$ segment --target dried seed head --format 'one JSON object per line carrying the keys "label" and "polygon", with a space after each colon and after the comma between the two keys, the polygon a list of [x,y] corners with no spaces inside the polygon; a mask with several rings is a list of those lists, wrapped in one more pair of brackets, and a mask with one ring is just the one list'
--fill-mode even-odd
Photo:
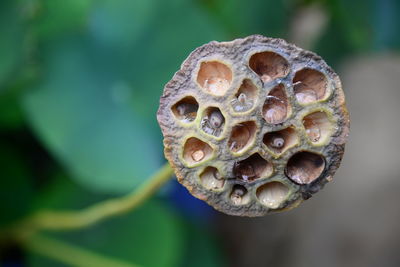
{"label": "dried seed head", "polygon": [[165,87],[158,112],[158,120],[164,135],[165,154],[175,171],[179,181],[195,196],[206,201],[215,208],[227,214],[245,216],[261,216],[275,211],[288,210],[315,193],[331,180],[340,163],[348,133],[349,119],[339,78],[319,56],[281,40],[256,35],[230,42],[211,42],[194,51],[182,65],[181,69]]}

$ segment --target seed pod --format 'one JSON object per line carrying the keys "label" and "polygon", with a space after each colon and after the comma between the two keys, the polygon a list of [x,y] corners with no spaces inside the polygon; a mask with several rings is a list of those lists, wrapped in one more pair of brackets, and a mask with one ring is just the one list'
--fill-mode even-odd
{"label": "seed pod", "polygon": [[291,209],[310,197],[331,180],[340,163],[349,131],[349,119],[339,77],[318,55],[289,44],[283,40],[255,35],[229,42],[211,42],[196,49],[184,62],[181,68],[167,84],[161,99],[157,117],[164,136],[165,155],[173,168],[179,181],[195,196],[205,201],[218,210],[227,214],[245,216],[261,216],[271,212]]}

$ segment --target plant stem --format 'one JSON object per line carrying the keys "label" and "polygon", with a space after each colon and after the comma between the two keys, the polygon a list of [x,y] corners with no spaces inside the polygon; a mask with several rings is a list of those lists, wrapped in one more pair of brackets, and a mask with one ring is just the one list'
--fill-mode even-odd
{"label": "plant stem", "polygon": [[126,213],[132,210],[153,195],[153,193],[169,180],[173,173],[172,167],[167,163],[143,184],[136,189],[131,193],[125,196],[104,201],[93,205],[78,211],[39,211],[13,227],[4,232],[8,233],[8,237],[14,238],[21,243],[27,248],[39,254],[73,266],[91,267],[92,266],[100,267],[113,266],[120,267],[137,266],[117,260],[109,258],[81,248],[76,247],[54,239],[37,234],[38,230],[51,230],[55,231],[81,229],[92,225],[108,218]]}
{"label": "plant stem", "polygon": [[117,267],[133,267],[138,265],[129,264],[125,262],[100,255],[82,248],[76,247],[71,245],[39,234],[35,234],[28,239],[25,243],[25,246],[33,252],[41,255],[61,262],[72,266],[83,267],[106,267],[110,266]]}
{"label": "plant stem", "polygon": [[146,180],[146,182],[140,186],[131,193],[125,196],[104,201],[93,205],[78,211],[40,211],[27,218],[19,224],[14,226],[11,230],[16,237],[22,241],[39,230],[51,230],[56,231],[80,229],[90,226],[107,218],[126,213],[130,211],[141,204],[151,196],[158,189],[169,180],[173,173],[172,167],[167,163],[157,171],[153,176]]}
{"label": "plant stem", "polygon": [[113,266],[120,267],[137,266],[109,258],[84,249],[80,248],[37,234],[38,230],[51,230],[55,231],[81,229],[92,225],[108,218],[126,213],[132,210],[153,195],[153,193],[169,180],[173,173],[172,167],[167,163],[145,182],[131,193],[125,196],[104,201],[93,205],[78,211],[41,211],[36,213],[19,223],[11,227],[0,232],[0,241],[5,242],[12,240],[18,241],[29,249],[44,256],[54,259],[73,266],[98,267]]}

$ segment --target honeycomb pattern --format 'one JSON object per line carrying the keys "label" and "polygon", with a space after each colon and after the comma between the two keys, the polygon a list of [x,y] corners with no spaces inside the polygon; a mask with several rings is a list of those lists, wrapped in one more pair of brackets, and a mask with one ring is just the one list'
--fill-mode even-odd
{"label": "honeycomb pattern", "polygon": [[157,115],[164,137],[165,155],[175,170],[178,180],[195,196],[204,200],[217,209],[228,214],[246,216],[261,216],[271,212],[291,209],[321,189],[333,176],[340,163],[349,131],[349,119],[339,78],[323,60],[313,53],[299,48],[282,40],[255,35],[229,42],[212,42],[198,48],[186,59],[181,68],[165,87]]}

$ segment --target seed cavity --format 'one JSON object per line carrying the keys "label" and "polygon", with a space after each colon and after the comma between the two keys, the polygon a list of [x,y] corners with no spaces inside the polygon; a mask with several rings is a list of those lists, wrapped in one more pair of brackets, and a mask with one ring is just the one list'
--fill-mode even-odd
{"label": "seed cavity", "polygon": [[313,123],[309,126],[311,127],[307,129],[306,132],[312,142],[317,142],[319,141],[321,136],[321,132],[318,126]]}
{"label": "seed cavity", "polygon": [[285,185],[279,182],[274,181],[263,185],[258,188],[256,192],[257,197],[261,203],[269,208],[274,209],[278,208],[286,199],[288,195],[289,191],[288,187]]}
{"label": "seed cavity", "polygon": [[302,151],[304,152],[299,152],[293,155],[289,160],[286,167],[285,172],[288,178],[295,182],[299,184],[308,184],[316,180],[322,173],[325,167],[325,162],[324,158],[320,155],[310,152]]}
{"label": "seed cavity", "polygon": [[248,195],[247,194],[247,190],[244,186],[236,184],[237,185],[234,185],[231,193],[230,198],[234,205],[242,205],[249,201]]}
{"label": "seed cavity", "polygon": [[190,96],[189,96],[182,99],[172,106],[172,111],[174,115],[177,119],[182,121],[185,122],[190,122],[194,121],[197,115],[198,107],[199,107],[198,103],[194,97]]}
{"label": "seed cavity", "polygon": [[265,134],[263,139],[263,143],[270,149],[274,152],[279,154],[282,153],[288,149],[298,144],[299,139],[294,128],[293,127],[289,127],[282,130],[274,132],[270,132]]}
{"label": "seed cavity", "polygon": [[219,109],[215,107],[210,107],[205,110],[204,115],[201,121],[201,126],[202,130],[206,133],[217,137],[220,136],[221,132],[223,131],[223,127],[225,122],[225,119],[223,115]]}
{"label": "seed cavity", "polygon": [[242,83],[238,91],[232,101],[231,104],[235,112],[245,112],[253,108],[256,98],[257,91],[257,87],[248,79],[245,79]]}
{"label": "seed cavity", "polygon": [[293,80],[294,90],[297,101],[301,104],[308,104],[313,103],[324,98],[326,94],[327,88],[327,79],[325,75],[318,71],[306,68],[301,70],[296,73]]}
{"label": "seed cavity", "polygon": [[206,143],[197,138],[193,137],[190,137],[185,143],[183,151],[183,157],[186,162],[190,165],[194,165],[211,157],[212,155],[213,149]]}
{"label": "seed cavity", "polygon": [[317,97],[316,93],[312,90],[303,90],[302,92],[298,92],[296,95],[296,98],[300,103],[305,104],[311,103],[317,101]]}
{"label": "seed cavity", "polygon": [[207,167],[200,175],[200,179],[202,184],[206,189],[213,190],[217,190],[223,188],[225,181],[221,176],[217,169],[214,167]]}
{"label": "seed cavity", "polygon": [[255,122],[253,121],[249,121],[247,122],[243,122],[238,124],[233,127],[232,132],[230,138],[228,142],[229,149],[233,152],[237,152],[242,151],[251,144],[251,143],[254,139],[257,128]]}
{"label": "seed cavity", "polygon": [[272,164],[267,161],[263,158],[257,153],[244,160],[235,163],[234,166],[233,172],[236,178],[246,181],[252,181],[259,178],[264,178],[268,177],[272,174],[273,170]]}
{"label": "seed cavity", "polygon": [[322,142],[329,138],[332,128],[331,122],[330,122],[326,113],[325,112],[317,111],[319,112],[315,112],[308,115],[303,118],[303,124],[306,131],[306,133],[311,142],[316,143]]}
{"label": "seed cavity", "polygon": [[286,94],[283,86],[284,85],[280,84],[273,89],[271,91],[267,97],[263,106],[263,116],[266,121],[271,124],[278,124],[284,122],[287,118],[289,107]]}
{"label": "seed cavity", "polygon": [[250,68],[256,73],[260,76],[261,80],[265,83],[269,82],[276,78],[285,77],[289,72],[289,64],[287,60],[283,57],[276,53],[267,51],[268,52],[262,52],[254,54],[250,59],[249,64]]}
{"label": "seed cavity", "polygon": [[226,65],[220,62],[216,61],[209,61],[205,62],[202,62],[198,73],[197,80],[198,84],[208,93],[218,96],[224,95],[229,88],[231,84],[232,80],[232,72],[230,68]]}

